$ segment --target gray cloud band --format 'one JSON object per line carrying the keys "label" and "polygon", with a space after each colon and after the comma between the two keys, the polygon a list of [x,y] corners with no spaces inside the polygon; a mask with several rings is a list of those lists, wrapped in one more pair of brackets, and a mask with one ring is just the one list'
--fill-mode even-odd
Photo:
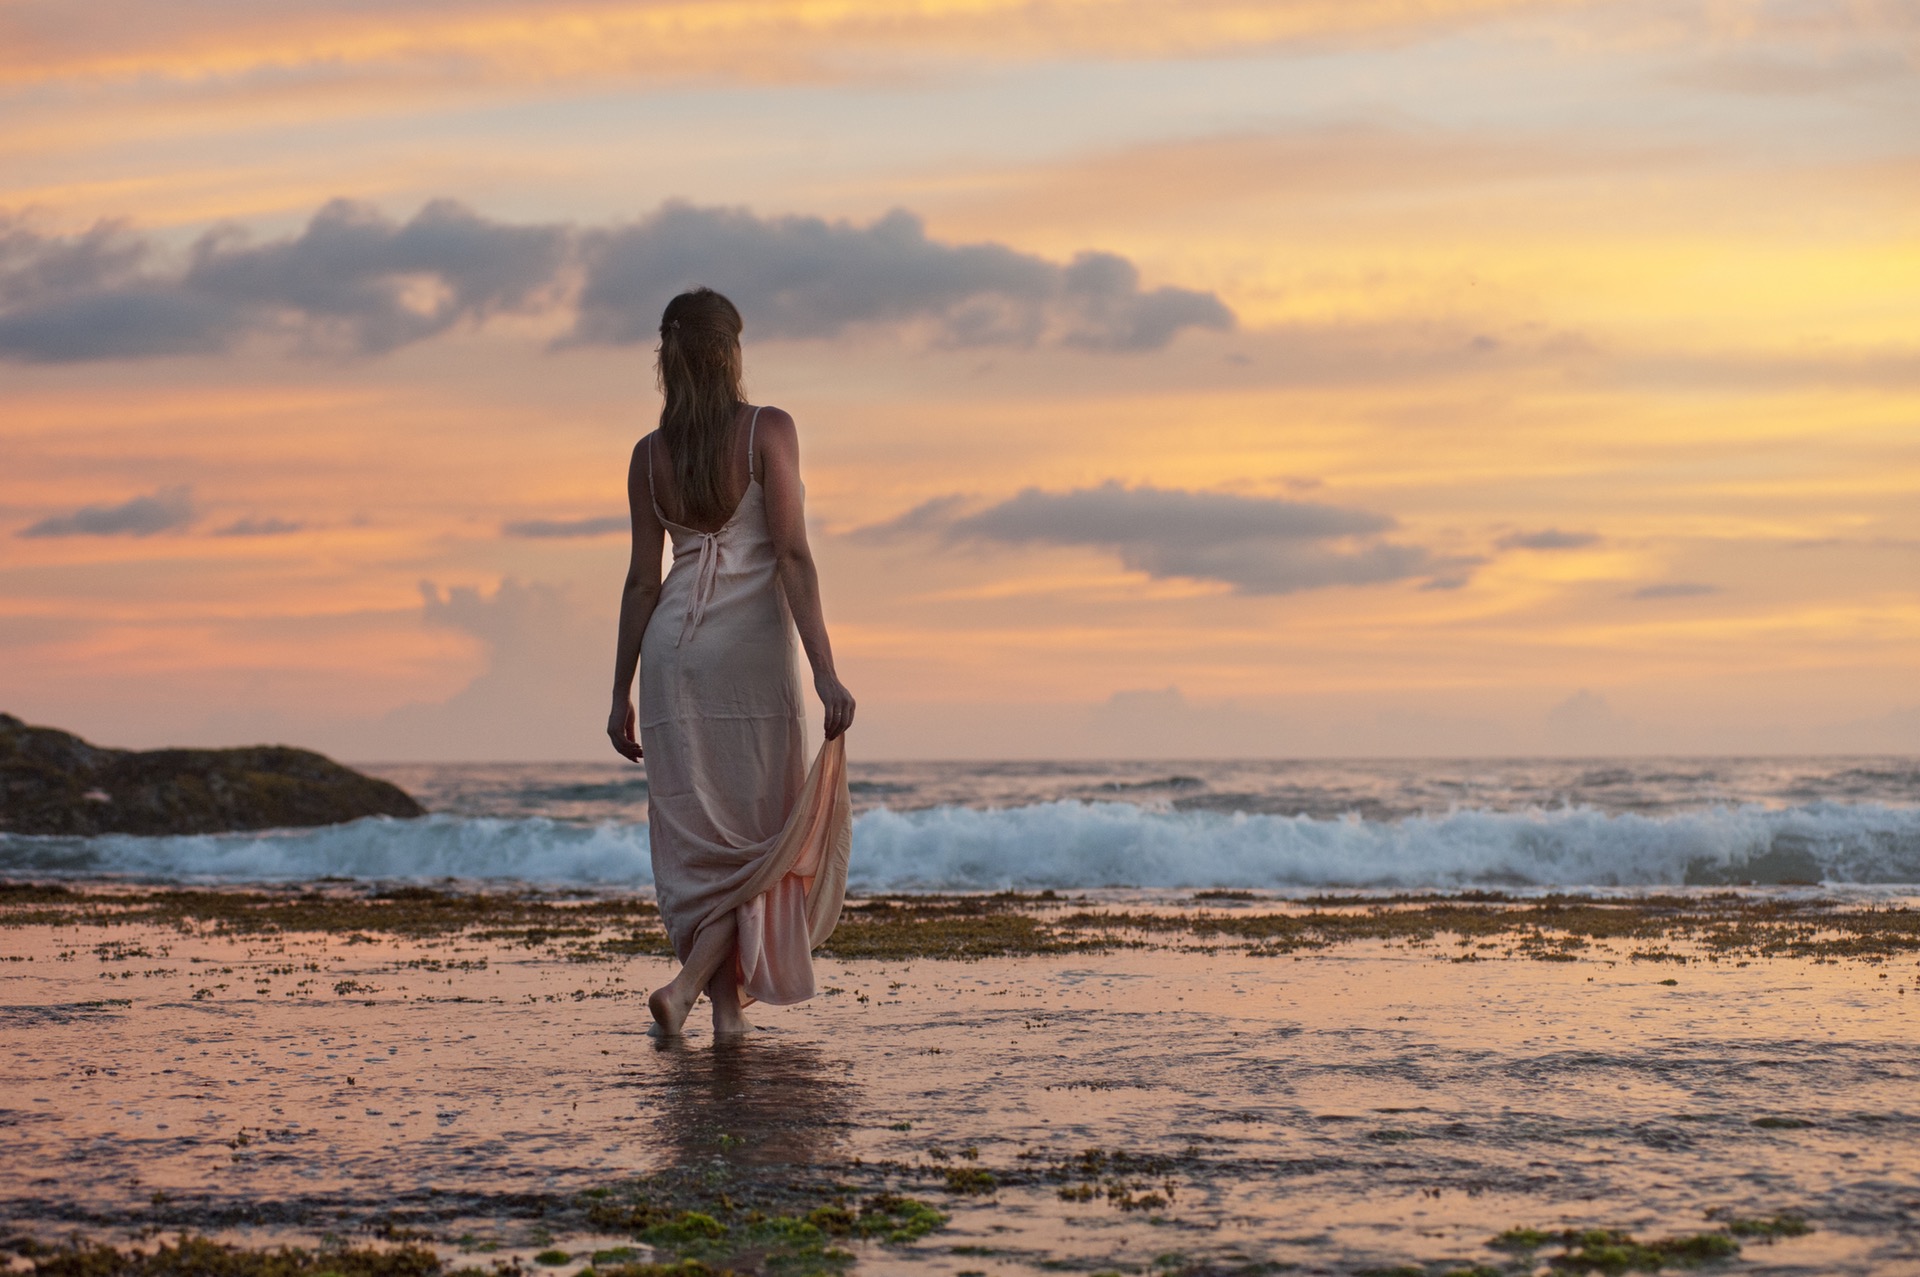
{"label": "gray cloud band", "polygon": [[48,516],[18,531],[17,536],[29,538],[80,536],[147,536],[186,528],[199,516],[189,488],[182,486],[163,489],[116,504],[86,506],[67,514]]}
{"label": "gray cloud band", "polygon": [[513,226],[487,220],[450,201],[435,201],[401,225],[362,205],[337,199],[322,208],[298,237],[255,246],[231,230],[210,232],[193,244],[183,268],[169,272],[149,269],[154,247],[121,224],[104,224],[71,239],[39,236],[16,223],[0,224],[0,355],[23,361],[56,362],[216,353],[257,332],[289,336],[309,348],[356,354],[381,354],[499,311],[532,309],[548,303],[568,255],[569,231],[555,226]]}
{"label": "gray cloud band", "polygon": [[1162,347],[1184,328],[1231,329],[1233,314],[1214,294],[1167,287],[1142,292],[1134,265],[1107,253],[1081,253],[1066,267],[997,244],[949,245],[928,239],[919,218],[899,209],[864,227],[812,217],[758,218],[746,212],[670,203],[639,224],[583,235],[586,278],[572,341],[626,343],[652,340],[664,300],[692,281],[708,281],[739,303],[756,335],[787,339],[833,337],[861,323],[930,325],[938,341],[955,346],[1059,344],[1093,349],[1140,350]]}
{"label": "gray cloud band", "polygon": [[501,530],[505,536],[535,539],[554,539],[594,537],[629,531],[630,527],[629,516],[614,515],[565,520],[532,520],[510,521],[503,524]]}
{"label": "gray cloud band", "polygon": [[1558,550],[1583,549],[1597,544],[1602,540],[1598,534],[1586,531],[1565,531],[1555,527],[1532,532],[1517,532],[1500,537],[1495,543],[1497,549]]}
{"label": "gray cloud band", "polygon": [[1624,596],[1636,600],[1656,600],[1694,598],[1721,593],[1721,587],[1709,583],[1693,582],[1655,583],[1641,587]]}
{"label": "gray cloud band", "polygon": [[1276,595],[1341,585],[1365,585],[1417,578],[1459,579],[1480,560],[1437,555],[1424,548],[1379,539],[1397,524],[1390,517],[1367,511],[1308,502],[1150,487],[1130,488],[1113,481],[1096,487],[1053,493],[1032,489],[971,514],[962,514],[962,498],[938,497],[891,520],[850,533],[854,539],[875,544],[930,534],[953,544],[970,541],[1088,547],[1112,552],[1127,568],[1158,577],[1221,581],[1243,594]]}
{"label": "gray cloud band", "polygon": [[42,236],[18,221],[0,218],[0,358],[26,362],[64,362],[220,353],[255,335],[280,336],[309,351],[375,356],[499,313],[574,308],[565,345],[650,342],[661,308],[675,292],[697,283],[719,288],[742,306],[754,337],[791,340],[832,338],[859,324],[921,328],[939,345],[1049,345],[1120,351],[1158,349],[1185,328],[1231,329],[1235,317],[1214,294],[1176,288],[1142,289],[1133,263],[1109,253],[1082,253],[1065,266],[997,244],[952,245],[929,239],[915,216],[898,210],[867,226],[671,203],[633,225],[599,228],[494,222],[451,200],[434,201],[401,224],[362,204],[339,199],[323,206],[299,235],[256,245],[234,230],[208,232],[170,269],[158,265],[155,246],[123,224],[105,222],[77,236]]}

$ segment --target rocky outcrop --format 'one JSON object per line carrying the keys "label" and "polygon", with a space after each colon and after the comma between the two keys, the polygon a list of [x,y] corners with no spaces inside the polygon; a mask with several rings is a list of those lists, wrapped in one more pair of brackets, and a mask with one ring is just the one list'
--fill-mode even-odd
{"label": "rocky outcrop", "polygon": [[29,834],[184,834],[334,824],[372,815],[415,817],[426,814],[421,806],[397,786],[359,773],[314,752],[282,746],[134,751],[98,747],[59,729],[30,726],[11,715],[0,713],[0,831]]}

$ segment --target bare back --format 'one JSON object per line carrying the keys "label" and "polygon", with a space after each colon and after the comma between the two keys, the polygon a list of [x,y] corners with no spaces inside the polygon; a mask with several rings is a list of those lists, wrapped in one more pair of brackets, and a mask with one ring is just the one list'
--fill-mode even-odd
{"label": "bare back", "polygon": [[743,428],[754,412],[752,405],[740,404],[726,446],[727,464],[722,487],[729,515],[708,525],[688,522],[679,490],[672,458],[658,430],[649,436],[645,446],[650,450],[651,492],[663,515],[672,522],[699,532],[716,533],[738,508],[754,478],[758,476],[758,467],[752,456],[752,432]]}

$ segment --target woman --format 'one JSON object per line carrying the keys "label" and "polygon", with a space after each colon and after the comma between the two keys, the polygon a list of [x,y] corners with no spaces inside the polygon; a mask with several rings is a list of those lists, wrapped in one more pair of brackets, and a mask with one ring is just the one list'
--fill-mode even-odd
{"label": "woman", "polygon": [[[853,719],[854,700],[836,676],[805,526],[795,425],[786,412],[743,402],[739,313],[725,297],[703,287],[673,298],[663,314],[657,370],[664,401],[659,429],[636,444],[628,476],[633,552],[623,589],[609,737],[623,757],[648,763],[650,852],[659,907],[682,969],[648,999],[656,1035],[677,1036],[702,991],[711,999],[716,1035],[748,1029],[741,1011],[747,1002],[792,1003],[813,996],[810,951],[830,935],[839,915],[851,836],[843,735]],[[825,709],[825,741],[810,770],[803,769],[804,706],[793,655],[796,626]],[[674,562],[663,584],[660,571],[663,537],[672,532]],[[631,699],[636,666],[641,677],[638,715]]]}

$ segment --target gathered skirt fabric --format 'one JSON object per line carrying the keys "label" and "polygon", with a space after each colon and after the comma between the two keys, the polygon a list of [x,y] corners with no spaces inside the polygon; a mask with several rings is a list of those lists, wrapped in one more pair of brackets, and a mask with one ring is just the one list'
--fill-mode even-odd
{"label": "gathered skirt fabric", "polygon": [[804,711],[793,622],[777,581],[761,486],[755,481],[727,526],[708,534],[663,521],[673,535],[674,559],[641,645],[639,723],[648,783],[651,860],[659,909],[676,954],[684,962],[701,930],[731,914],[738,924],[736,967],[745,999],[781,1005],[801,1001],[815,993],[810,952],[830,936],[842,908],[850,847],[851,811],[847,788],[844,737],[828,742],[806,764]]}

